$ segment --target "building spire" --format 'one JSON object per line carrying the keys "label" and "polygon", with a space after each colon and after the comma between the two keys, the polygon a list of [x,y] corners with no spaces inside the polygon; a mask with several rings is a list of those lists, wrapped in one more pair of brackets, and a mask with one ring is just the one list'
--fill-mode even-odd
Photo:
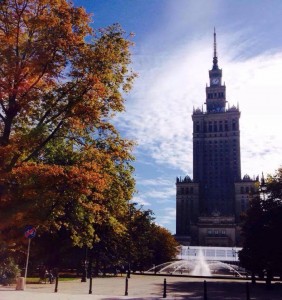
{"label": "building spire", "polygon": [[216,31],[214,26],[214,47],[213,62],[213,69],[218,69],[218,64],[217,51],[216,36]]}

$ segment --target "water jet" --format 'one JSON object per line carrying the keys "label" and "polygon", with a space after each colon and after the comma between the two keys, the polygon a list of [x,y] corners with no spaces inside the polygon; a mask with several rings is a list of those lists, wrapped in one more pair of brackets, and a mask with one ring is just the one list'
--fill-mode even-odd
{"label": "water jet", "polygon": [[[238,266],[238,252],[240,248],[211,247],[200,247],[192,246],[190,247],[184,246],[184,250],[190,250],[189,255],[178,256],[179,260],[175,261],[168,262],[160,265],[155,266],[147,271],[162,274],[180,275],[201,276],[205,277],[214,276],[222,276],[243,277],[244,270]],[[227,251],[232,251],[232,255]],[[225,256],[223,251],[226,251]],[[182,251],[183,254],[183,248]]]}

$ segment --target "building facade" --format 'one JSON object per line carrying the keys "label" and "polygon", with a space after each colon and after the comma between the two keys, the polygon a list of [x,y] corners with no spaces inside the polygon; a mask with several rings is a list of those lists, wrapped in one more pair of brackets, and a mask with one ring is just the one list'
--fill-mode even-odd
{"label": "building facade", "polygon": [[258,179],[252,180],[247,174],[241,180],[240,130],[240,112],[238,106],[227,106],[226,95],[226,87],[222,79],[222,70],[218,66],[218,61],[216,45],[216,35],[214,31],[214,51],[212,68],[209,72],[209,84],[206,88],[206,110],[200,109],[194,109],[192,116],[193,126],[193,180],[188,176],[176,179],[176,238],[183,244],[209,246],[235,246],[240,244],[240,214],[247,209],[251,192],[255,191]]}

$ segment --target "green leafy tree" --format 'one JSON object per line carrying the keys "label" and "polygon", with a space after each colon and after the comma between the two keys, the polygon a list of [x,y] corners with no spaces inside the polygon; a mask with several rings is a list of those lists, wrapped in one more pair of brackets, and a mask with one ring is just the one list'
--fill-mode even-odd
{"label": "green leafy tree", "polygon": [[128,235],[129,239],[128,244],[128,259],[133,270],[145,271],[155,265],[170,261],[175,258],[178,252],[177,248],[178,244],[174,238],[168,230],[155,224],[152,210],[146,210],[138,209],[133,204],[130,209],[130,217],[128,220]]}
{"label": "green leafy tree", "polygon": [[254,274],[261,274],[266,273],[267,282],[269,285],[273,275],[282,275],[282,269],[281,265],[282,255],[282,239],[281,235],[282,227],[282,168],[280,168],[274,176],[269,176],[266,181],[265,185],[261,187],[259,194],[254,196],[249,209],[246,215],[242,230],[244,240],[243,244],[243,248],[239,255],[240,260],[243,266]]}
{"label": "green leafy tree", "polygon": [[2,241],[1,240],[0,247],[0,262],[1,260],[0,269],[0,284],[8,285],[14,282],[16,278],[16,276],[20,275],[20,270],[13,257],[13,246],[11,243],[10,245]]}
{"label": "green leafy tree", "polygon": [[168,262],[174,259],[178,253],[178,248],[179,244],[172,235],[166,228],[160,226],[154,225],[152,229],[153,237],[153,260],[152,260],[155,265],[158,265],[163,263]]}

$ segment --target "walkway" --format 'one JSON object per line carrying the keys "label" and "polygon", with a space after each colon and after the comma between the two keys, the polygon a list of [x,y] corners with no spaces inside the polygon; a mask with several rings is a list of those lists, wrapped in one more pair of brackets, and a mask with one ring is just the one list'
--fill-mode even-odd
{"label": "walkway", "polygon": [[[0,287],[0,300],[30,300],[34,299],[43,300],[76,300],[135,299],[162,299],[163,295],[163,283],[165,277],[167,282],[167,299],[181,299],[200,300],[204,299],[204,286],[202,278],[191,278],[183,277],[132,275],[129,280],[128,291],[128,296],[124,296],[125,290],[125,277],[93,278],[92,294],[89,294],[89,281],[84,283],[77,279],[73,281],[63,282],[59,281],[58,292],[54,293],[55,284],[28,284],[25,291],[16,291],[14,286],[10,287]],[[206,279],[208,300],[219,300],[223,299],[230,300],[239,300],[246,299],[246,281],[224,280],[211,279]],[[258,283],[255,285],[249,284],[250,300],[282,300],[282,282],[273,284],[271,291],[266,289],[264,283]]]}

